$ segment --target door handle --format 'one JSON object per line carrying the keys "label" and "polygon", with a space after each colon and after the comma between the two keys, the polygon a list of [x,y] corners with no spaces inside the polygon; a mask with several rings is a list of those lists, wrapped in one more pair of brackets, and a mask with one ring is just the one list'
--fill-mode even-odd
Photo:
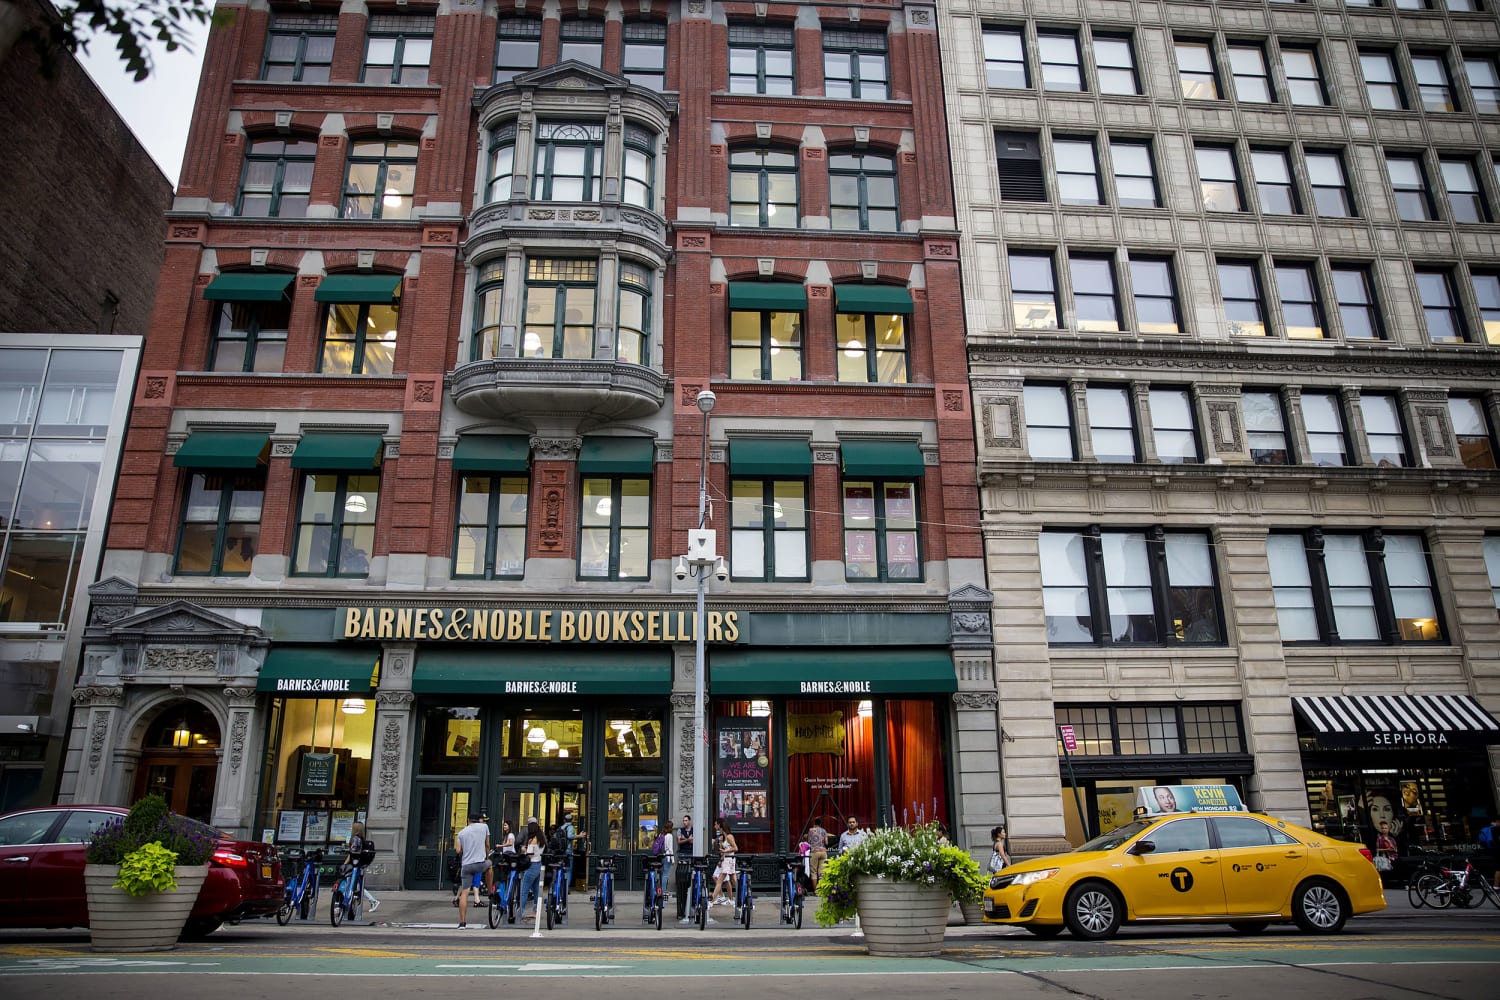
{"label": "door handle", "polygon": [[1201,864],[1210,865],[1218,863],[1218,860],[1214,858],[1209,857],[1207,858],[1201,858],[1199,862]]}
{"label": "door handle", "polygon": [[28,862],[31,860],[29,856],[16,856],[3,859],[8,863],[15,863]]}

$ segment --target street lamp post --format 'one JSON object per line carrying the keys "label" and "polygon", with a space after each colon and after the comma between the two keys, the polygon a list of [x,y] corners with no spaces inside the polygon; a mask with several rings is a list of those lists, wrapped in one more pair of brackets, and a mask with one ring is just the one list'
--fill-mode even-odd
{"label": "street lamp post", "polygon": [[[678,560],[675,575],[680,582],[690,574],[696,582],[694,695],[694,734],[699,744],[695,749],[693,760],[692,812],[701,832],[709,815],[706,791],[706,760],[709,747],[706,729],[705,641],[706,635],[705,594],[707,577],[711,572],[722,581],[728,577],[724,562],[716,553],[715,532],[706,528],[708,506],[707,483],[709,416],[717,401],[713,391],[703,390],[696,396],[696,404],[703,417],[700,462],[697,529],[690,533],[688,554]],[[707,836],[694,836],[694,856],[706,856]]]}

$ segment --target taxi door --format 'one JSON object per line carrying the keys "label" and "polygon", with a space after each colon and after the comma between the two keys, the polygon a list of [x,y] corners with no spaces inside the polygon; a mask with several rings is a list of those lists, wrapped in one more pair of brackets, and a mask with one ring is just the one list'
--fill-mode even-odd
{"label": "taxi door", "polygon": [[1278,913],[1283,910],[1297,881],[1308,864],[1308,848],[1282,831],[1251,817],[1220,816],[1211,818],[1218,838],[1228,912],[1232,915],[1260,915]]}
{"label": "taxi door", "polygon": [[[1225,895],[1218,851],[1212,849],[1207,817],[1186,817],[1160,824],[1150,829],[1129,848],[1111,860],[1111,875],[1123,891],[1131,918],[1220,916],[1225,913]],[[1143,850],[1142,843],[1150,843],[1151,850]]]}

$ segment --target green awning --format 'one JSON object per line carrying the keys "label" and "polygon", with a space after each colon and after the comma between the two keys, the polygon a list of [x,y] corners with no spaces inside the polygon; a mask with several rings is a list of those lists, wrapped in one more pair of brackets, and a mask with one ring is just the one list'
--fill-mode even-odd
{"label": "green awning", "polygon": [[291,468],[324,471],[370,471],[379,465],[383,449],[383,436],[376,434],[309,433],[303,436],[291,458]]}
{"label": "green awning", "polygon": [[913,310],[913,301],[909,291],[903,287],[880,285],[840,285],[835,287],[837,311],[844,313],[911,314]]}
{"label": "green awning", "polygon": [[778,311],[788,312],[805,310],[808,305],[805,287],[801,285],[787,284],[740,282],[729,282],[729,307],[733,310]]}
{"label": "green awning", "polygon": [[419,694],[547,696],[602,695],[665,695],[670,693],[672,680],[671,655],[667,650],[639,651],[630,647],[608,650],[584,650],[493,647],[485,650],[421,649],[414,667],[412,690]]}
{"label": "green awning", "polygon": [[204,290],[203,297],[208,300],[274,302],[284,297],[294,275],[281,273],[249,272],[220,274]]}
{"label": "green awning", "polygon": [[202,431],[192,433],[174,456],[174,466],[180,468],[236,469],[255,469],[265,461],[269,447],[269,435],[259,432],[222,432]]}
{"label": "green awning", "polygon": [[731,439],[729,446],[729,464],[731,474],[747,476],[768,476],[775,475],[798,476],[811,476],[812,466],[808,441],[802,440],[753,439]]}
{"label": "green awning", "polygon": [[925,475],[926,469],[920,449],[916,443],[906,442],[862,441],[841,441],[842,464],[845,476],[870,477],[921,477]]}
{"label": "green awning", "polygon": [[587,474],[619,474],[632,473],[651,474],[654,462],[654,440],[649,438],[611,437],[584,438],[580,451],[578,465],[580,472]]}
{"label": "green awning", "polygon": [[380,274],[376,275],[341,275],[329,275],[321,281],[314,296],[316,301],[328,303],[357,303],[388,304],[397,300],[403,278],[399,275]]}
{"label": "green awning", "polygon": [[944,649],[868,649],[853,651],[784,650],[762,649],[711,653],[708,681],[712,695],[797,695],[814,698],[861,698],[865,696],[956,692],[958,686],[951,655]]}
{"label": "green awning", "polygon": [[525,472],[528,467],[530,446],[528,437],[516,435],[465,435],[460,437],[454,449],[452,466],[457,472]]}
{"label": "green awning", "polygon": [[256,688],[261,691],[333,697],[356,694],[369,694],[373,689],[373,681],[380,654],[376,649],[320,645],[303,647],[276,647],[271,649],[260,672]]}

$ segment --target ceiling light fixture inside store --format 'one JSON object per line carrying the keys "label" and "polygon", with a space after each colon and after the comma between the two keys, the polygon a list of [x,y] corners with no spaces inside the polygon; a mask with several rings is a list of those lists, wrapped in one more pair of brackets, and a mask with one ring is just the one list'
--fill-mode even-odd
{"label": "ceiling light fixture inside store", "polygon": [[344,507],[347,512],[356,513],[363,513],[368,511],[368,501],[360,494],[352,494],[347,497]]}
{"label": "ceiling light fixture inside store", "polygon": [[355,715],[365,714],[367,707],[365,700],[357,697],[350,697],[343,700],[341,709],[344,714]]}
{"label": "ceiling light fixture inside store", "polygon": [[532,727],[527,734],[527,741],[534,744],[542,744],[547,738],[545,731],[540,727]]}
{"label": "ceiling light fixture inside store", "polygon": [[769,717],[771,713],[770,701],[751,701],[749,714],[753,717]]}
{"label": "ceiling light fixture inside store", "polygon": [[559,750],[559,745],[557,741],[549,738],[544,741],[542,745],[543,751],[547,753],[553,752]]}
{"label": "ceiling light fixture inside store", "polygon": [[559,748],[557,752],[557,757],[560,759],[570,758],[570,753],[568,748]]}
{"label": "ceiling light fixture inside store", "polygon": [[873,714],[873,705],[871,701],[865,700],[858,703],[857,714],[863,718],[870,718]]}

